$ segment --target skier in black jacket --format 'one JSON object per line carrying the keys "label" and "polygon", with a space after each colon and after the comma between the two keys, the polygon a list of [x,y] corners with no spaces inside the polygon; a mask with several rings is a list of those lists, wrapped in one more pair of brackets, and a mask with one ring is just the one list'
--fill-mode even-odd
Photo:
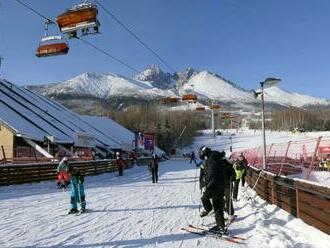
{"label": "skier in black jacket", "polygon": [[202,217],[206,216],[212,209],[212,205],[210,200],[212,199],[213,207],[215,214],[216,226],[210,229],[213,231],[222,233],[226,232],[225,228],[223,207],[224,205],[225,178],[225,163],[224,152],[211,151],[211,149],[207,147],[202,147],[199,154],[201,159],[206,160],[206,174],[205,176],[206,188],[201,198],[202,203],[205,210],[199,215]]}

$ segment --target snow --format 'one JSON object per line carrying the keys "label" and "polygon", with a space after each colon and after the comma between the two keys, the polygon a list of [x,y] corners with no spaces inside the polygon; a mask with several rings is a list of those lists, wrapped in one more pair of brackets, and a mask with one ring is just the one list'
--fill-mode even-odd
{"label": "snow", "polygon": [[[180,228],[189,224],[211,226],[214,222],[214,216],[210,215],[202,219],[199,216],[200,194],[198,186],[198,170],[186,160],[181,159],[165,161],[160,163],[158,184],[152,184],[150,174],[147,168],[143,166],[137,166],[124,172],[124,177],[118,177],[112,174],[85,177],[85,187],[88,213],[78,216],[66,214],[69,207],[69,192],[56,189],[54,181],[4,187],[0,187],[0,247],[131,247],[267,247],[274,248],[293,247],[324,248],[329,247],[330,236],[294,217],[280,208],[273,205],[268,205],[261,199],[248,187],[240,188],[239,201],[234,203],[237,219],[230,227],[230,234],[246,238],[245,245],[233,244],[223,240],[218,240],[211,237],[201,237],[181,231]],[[215,142],[207,132],[197,139],[193,147],[197,147],[202,143],[220,145],[220,140]],[[247,133],[233,135],[240,144],[245,138],[245,144],[257,142],[252,138],[257,135]]]}

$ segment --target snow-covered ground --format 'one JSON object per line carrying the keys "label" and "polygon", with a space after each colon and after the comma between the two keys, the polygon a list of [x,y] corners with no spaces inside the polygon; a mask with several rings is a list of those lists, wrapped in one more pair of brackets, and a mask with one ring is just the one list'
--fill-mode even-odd
{"label": "snow-covered ground", "polygon": [[[202,237],[182,231],[181,227],[191,224],[210,226],[214,224],[214,216],[208,216],[203,219],[199,218],[200,196],[197,177],[198,173],[195,167],[186,160],[180,159],[160,163],[160,176],[158,184],[152,184],[150,174],[146,167],[137,166],[125,172],[123,177],[118,177],[113,174],[108,174],[86,177],[85,182],[87,205],[88,213],[79,216],[67,215],[69,208],[69,192],[56,189],[54,181],[5,187],[0,187],[0,247],[68,247],[72,248],[117,247],[260,247],[301,247],[316,248],[329,247],[330,236],[306,224],[301,220],[294,217],[276,206],[268,205],[249,188],[241,188],[239,195],[239,202],[233,202],[238,218],[230,227],[230,234],[246,238],[243,244],[235,244],[209,237]],[[229,151],[231,132],[213,139],[208,131],[204,136],[198,137],[193,145],[185,151],[196,150],[202,145],[208,145],[214,149]],[[254,147],[260,145],[261,135],[248,130],[243,133],[236,133],[232,138],[234,151],[242,148]],[[294,138],[288,133],[267,133],[267,139],[271,142],[285,142]],[[306,134],[294,135],[295,140],[306,138]]]}
{"label": "snow-covered ground", "polygon": [[[158,184],[152,184],[149,172],[146,167],[137,167],[125,171],[124,177],[117,177],[113,174],[104,174],[96,176],[87,177],[85,184],[88,213],[78,216],[66,214],[69,207],[69,192],[63,192],[56,189],[54,182],[47,182],[5,187],[0,187],[0,247],[68,247],[72,248],[85,247],[212,247],[306,247],[322,248],[329,247],[330,236],[308,225],[277,207],[266,204],[247,187],[240,190],[239,201],[234,203],[238,218],[230,227],[230,233],[246,238],[245,244],[234,244],[221,240],[217,240],[211,237],[201,237],[181,231],[180,228],[190,223],[198,225],[204,224],[209,226],[214,223],[214,216],[209,216],[203,219],[199,217],[200,194],[196,177],[197,170],[185,160],[172,160],[160,163],[160,176]],[[249,195],[254,198],[248,200]]]}

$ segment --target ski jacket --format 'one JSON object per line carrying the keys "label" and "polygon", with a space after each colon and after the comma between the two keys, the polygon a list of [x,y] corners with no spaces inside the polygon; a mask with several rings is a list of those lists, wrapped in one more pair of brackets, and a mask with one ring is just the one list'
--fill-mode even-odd
{"label": "ski jacket", "polygon": [[57,168],[57,172],[63,171],[68,172],[68,166],[69,168],[68,162],[62,161],[61,161],[58,166]]}
{"label": "ski jacket", "polygon": [[120,157],[116,159],[116,165],[119,167],[117,168],[123,169],[124,165],[124,160]]}
{"label": "ski jacket", "polygon": [[205,178],[206,184],[206,189],[224,191],[225,187],[225,168],[226,162],[225,158],[218,152],[216,151],[212,151],[207,154],[206,167],[206,174]]}
{"label": "ski jacket", "polygon": [[236,175],[236,180],[240,180],[243,176],[245,172],[246,168],[244,162],[244,161],[239,160],[235,162],[234,167]]}
{"label": "ski jacket", "polygon": [[151,162],[150,163],[150,168],[153,169],[158,169],[158,162],[157,158],[153,158]]}

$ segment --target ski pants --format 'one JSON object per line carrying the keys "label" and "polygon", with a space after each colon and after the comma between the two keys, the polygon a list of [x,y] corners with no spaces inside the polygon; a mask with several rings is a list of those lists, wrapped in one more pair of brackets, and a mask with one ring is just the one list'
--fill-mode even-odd
{"label": "ski pants", "polygon": [[190,165],[193,161],[196,166],[197,164],[196,159],[195,158],[191,158],[190,163]]}
{"label": "ski pants", "polygon": [[216,223],[219,228],[223,228],[225,226],[224,219],[224,214],[223,210],[224,202],[224,192],[223,190],[211,189],[206,189],[201,198],[202,203],[204,208],[208,213],[212,210],[212,206],[211,201],[212,200]]}
{"label": "ski pants", "polygon": [[224,193],[225,203],[225,207],[226,211],[228,214],[229,215],[234,215],[234,211],[232,199],[231,194],[232,196],[232,192],[230,192],[230,188],[226,188]]}
{"label": "ski pants", "polygon": [[152,182],[154,183],[158,183],[158,168],[151,168],[152,178]]}
{"label": "ski pants", "polygon": [[85,195],[84,190],[84,185],[81,183],[71,182],[70,187],[70,197],[71,209],[77,209],[77,203],[79,202],[81,206],[82,209],[85,209],[86,207]]}
{"label": "ski pants", "polygon": [[119,176],[123,176],[123,167],[120,167],[118,168]]}
{"label": "ski pants", "polygon": [[236,179],[234,182],[234,186],[233,197],[234,200],[237,200],[238,193],[239,189],[239,185],[240,179]]}

